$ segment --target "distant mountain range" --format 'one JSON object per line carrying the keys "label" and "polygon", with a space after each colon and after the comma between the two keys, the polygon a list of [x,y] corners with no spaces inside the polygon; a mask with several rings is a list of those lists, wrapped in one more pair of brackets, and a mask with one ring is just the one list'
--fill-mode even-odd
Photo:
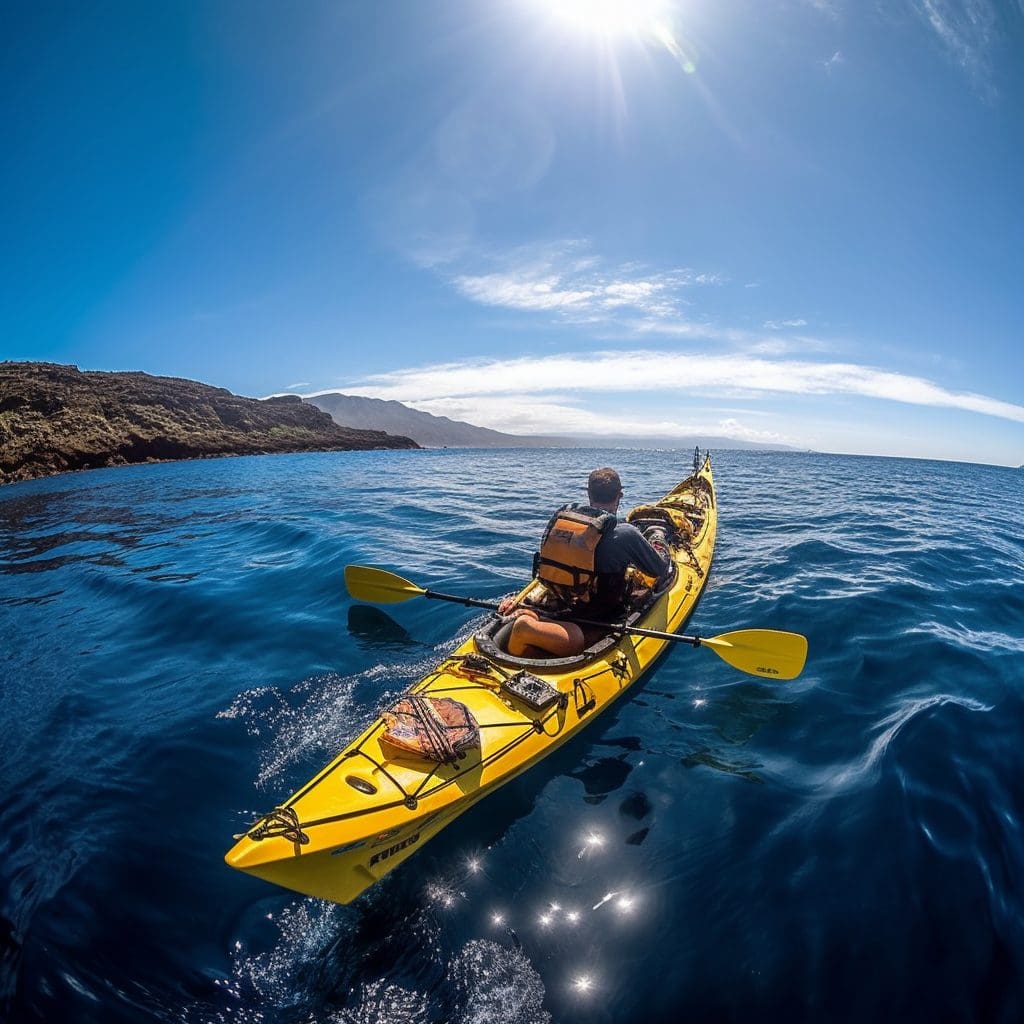
{"label": "distant mountain range", "polygon": [[390,433],[398,432],[425,447],[558,447],[572,445],[572,441],[566,438],[512,435],[412,409],[398,402],[332,393],[328,393],[303,400],[327,413],[341,426],[359,429],[380,430]]}
{"label": "distant mountain range", "polygon": [[347,428],[382,431],[411,438],[423,447],[476,447],[489,448],[522,447],[620,447],[686,448],[699,445],[704,448],[770,450],[794,450],[791,446],[748,442],[719,436],[655,436],[647,437],[592,435],[560,436],[514,435],[419,411],[398,402],[328,392],[303,400],[330,414],[336,423]]}

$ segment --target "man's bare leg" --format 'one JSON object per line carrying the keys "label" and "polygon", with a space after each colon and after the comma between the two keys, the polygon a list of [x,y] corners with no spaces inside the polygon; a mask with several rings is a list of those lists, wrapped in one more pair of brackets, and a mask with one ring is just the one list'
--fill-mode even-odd
{"label": "man's bare leg", "polygon": [[586,645],[582,629],[574,623],[539,619],[529,615],[522,615],[516,618],[507,644],[509,653],[516,657],[531,657],[538,656],[532,649],[539,650],[539,656],[571,657],[582,652]]}

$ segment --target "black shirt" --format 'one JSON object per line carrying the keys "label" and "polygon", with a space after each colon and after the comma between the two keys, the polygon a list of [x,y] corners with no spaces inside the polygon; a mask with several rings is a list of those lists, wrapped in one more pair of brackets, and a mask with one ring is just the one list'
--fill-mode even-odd
{"label": "black shirt", "polygon": [[611,618],[620,614],[626,604],[626,571],[632,565],[661,582],[671,570],[671,561],[669,556],[662,557],[638,529],[629,523],[616,521],[615,525],[607,530],[595,551],[595,566],[598,576],[597,589],[593,598],[584,607],[588,615],[600,618]]}
{"label": "black shirt", "polygon": [[631,524],[617,521],[615,525],[606,532],[595,552],[595,568],[600,575],[611,574],[623,575],[630,565],[635,566],[647,575],[660,579],[666,575],[670,567],[668,559],[662,557],[637,528]]}

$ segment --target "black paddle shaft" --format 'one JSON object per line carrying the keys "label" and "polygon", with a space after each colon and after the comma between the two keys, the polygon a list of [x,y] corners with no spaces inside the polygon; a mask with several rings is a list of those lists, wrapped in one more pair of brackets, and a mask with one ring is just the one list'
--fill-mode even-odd
{"label": "black paddle shaft", "polygon": [[[696,648],[701,646],[701,638],[697,636],[690,636],[635,627],[630,627],[576,617],[543,616],[550,619],[570,622],[583,626],[595,627],[612,632],[641,636],[670,641],[687,643]],[[470,607],[475,607],[494,611],[498,610],[499,605],[495,603],[425,590],[422,596],[432,599],[447,601]]]}

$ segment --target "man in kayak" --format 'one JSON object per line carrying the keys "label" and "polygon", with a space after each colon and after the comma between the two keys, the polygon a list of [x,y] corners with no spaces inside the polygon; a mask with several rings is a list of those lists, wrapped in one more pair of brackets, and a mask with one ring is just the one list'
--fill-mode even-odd
{"label": "man in kayak", "polygon": [[[535,574],[558,599],[562,610],[602,622],[621,612],[626,598],[627,571],[632,565],[659,583],[671,570],[671,560],[663,531],[653,530],[647,538],[635,526],[615,519],[623,494],[619,475],[613,468],[595,469],[588,478],[588,506],[567,505],[554,514],[546,530],[535,563]],[[516,605],[512,597],[500,603],[498,611],[514,621],[506,649],[515,657],[570,657],[581,653],[592,640],[577,623],[539,616],[537,608]]]}

